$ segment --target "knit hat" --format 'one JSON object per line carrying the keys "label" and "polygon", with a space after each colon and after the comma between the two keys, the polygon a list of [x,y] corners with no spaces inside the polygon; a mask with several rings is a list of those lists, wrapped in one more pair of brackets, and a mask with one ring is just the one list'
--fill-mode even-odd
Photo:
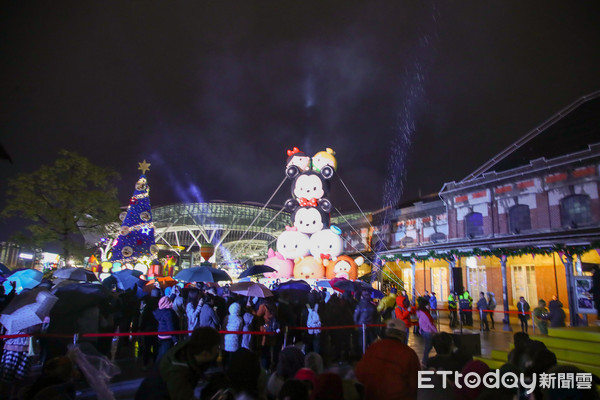
{"label": "knit hat", "polygon": [[387,321],[386,326],[385,334],[388,336],[397,338],[400,337],[404,338],[407,329],[406,325],[404,321],[400,319],[391,319]]}
{"label": "knit hat", "polygon": [[159,301],[158,303],[159,309],[165,309],[172,308],[172,301],[169,297],[165,296],[163,296]]}

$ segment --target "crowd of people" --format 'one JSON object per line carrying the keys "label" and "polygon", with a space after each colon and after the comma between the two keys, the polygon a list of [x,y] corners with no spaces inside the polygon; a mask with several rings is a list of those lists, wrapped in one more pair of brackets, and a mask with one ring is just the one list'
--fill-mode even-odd
{"label": "crowd of people", "polygon": [[[162,288],[158,285],[141,299],[135,290],[115,291],[69,318],[73,332],[132,333],[132,336],[79,338],[106,359],[138,357],[146,376],[136,395],[136,399],[396,399],[435,398],[436,390],[418,391],[416,376],[420,369],[484,371],[484,367],[470,355],[456,350],[451,334],[437,331],[437,298],[435,293],[428,293],[412,302],[406,292],[391,288],[387,296],[375,302],[370,291],[335,293],[319,290],[303,293],[286,290],[274,291],[275,295],[263,298],[242,296],[231,292],[228,288],[200,284]],[[41,342],[41,351],[32,353],[30,338],[6,339],[2,359],[2,391],[9,387],[16,399],[15,382],[26,380],[33,357],[39,357],[46,373],[19,393],[20,398],[35,399],[37,394],[52,388],[68,398],[74,394],[74,386],[69,384],[78,374],[69,356],[69,339],[47,337]],[[549,359],[547,349],[542,359],[530,351],[542,349],[539,344],[521,346],[522,336],[515,336],[515,348],[506,368],[527,371],[548,370],[552,364],[538,365]],[[448,299],[450,326],[456,325],[459,311],[464,325],[472,324],[472,298],[466,290],[462,295],[451,294]],[[562,304],[554,298],[547,310],[542,299],[532,314],[542,334],[544,324],[565,324]],[[493,311],[496,307],[495,296],[481,292],[477,304],[483,330],[488,330],[487,313],[494,329]],[[44,326],[36,326],[23,333],[44,332],[68,333],[60,318],[51,312]],[[425,346],[421,358],[407,345],[412,326],[413,335],[419,335]],[[15,296],[14,291],[0,296],[0,307],[4,307]],[[518,306],[520,314],[528,317],[529,305],[522,299]],[[456,397],[477,398],[455,389]],[[136,332],[158,332],[158,335],[135,335]],[[483,398],[502,398],[488,393]],[[429,358],[432,347],[437,354]],[[445,391],[444,399],[452,399]]]}

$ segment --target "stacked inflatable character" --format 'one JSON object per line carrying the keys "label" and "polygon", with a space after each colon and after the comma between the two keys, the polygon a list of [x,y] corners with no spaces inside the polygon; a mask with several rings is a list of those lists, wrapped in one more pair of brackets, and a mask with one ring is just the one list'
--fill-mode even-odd
{"label": "stacked inflatable character", "polygon": [[310,157],[295,147],[288,152],[285,174],[292,181],[291,188],[292,197],[285,202],[285,209],[291,213],[291,226],[287,226],[277,240],[277,251],[270,250],[265,264],[278,270],[267,277],[274,278],[321,279],[327,276],[336,276],[357,279],[357,264],[353,261],[351,268],[346,268],[346,262],[339,276],[334,272],[336,263],[343,249],[341,230],[335,226],[330,226],[330,214],[332,205],[328,198],[329,188],[329,181],[337,168],[335,152],[329,148]]}

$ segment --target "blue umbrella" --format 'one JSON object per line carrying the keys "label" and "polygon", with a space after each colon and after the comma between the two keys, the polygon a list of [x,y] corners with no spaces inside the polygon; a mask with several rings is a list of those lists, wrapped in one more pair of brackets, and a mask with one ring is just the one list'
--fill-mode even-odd
{"label": "blue umbrella", "polygon": [[6,281],[2,282],[5,288],[5,292],[7,293],[12,290],[10,282],[15,280],[16,284],[16,293],[20,293],[23,289],[31,289],[37,286],[42,282],[43,276],[42,272],[36,270],[30,269],[23,269],[14,272],[8,276]]}
{"label": "blue umbrella", "polygon": [[7,275],[5,274],[10,274],[11,270],[5,265],[2,263],[0,263],[0,274]]}
{"label": "blue umbrella", "polygon": [[138,277],[142,275],[141,271],[125,269],[114,273],[110,276],[103,280],[102,283],[105,287],[111,287],[114,283],[120,290],[124,290],[132,289],[141,284],[146,283]]}
{"label": "blue umbrella", "polygon": [[286,290],[296,290],[308,293],[311,291],[311,287],[306,281],[302,280],[288,280],[290,281],[280,283],[275,290],[277,291]]}
{"label": "blue umbrella", "polygon": [[331,284],[330,284],[329,280],[319,280],[314,284],[318,287],[325,288],[331,288]]}
{"label": "blue umbrella", "polygon": [[175,279],[186,282],[216,282],[221,281],[232,280],[230,276],[224,271],[212,267],[206,266],[196,266],[194,267],[188,268],[181,271],[174,277]]}
{"label": "blue umbrella", "polygon": [[265,273],[274,272],[277,270],[269,266],[263,265],[253,265],[241,273],[239,276],[240,279],[245,277],[263,274]]}

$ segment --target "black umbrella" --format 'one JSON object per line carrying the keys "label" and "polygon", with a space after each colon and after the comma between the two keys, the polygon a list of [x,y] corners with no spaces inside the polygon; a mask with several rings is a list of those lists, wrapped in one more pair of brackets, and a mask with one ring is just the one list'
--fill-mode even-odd
{"label": "black umbrella", "polygon": [[146,282],[139,278],[142,274],[142,271],[125,269],[114,273],[110,276],[106,278],[101,283],[108,288],[111,288],[114,283],[119,289],[124,291],[129,289],[133,289],[137,286],[143,286]]}
{"label": "black umbrella", "polygon": [[343,278],[331,279],[330,283],[332,288],[341,292],[345,292],[347,291],[354,292],[358,292],[363,290],[367,290],[371,291],[376,290],[367,283],[363,281],[353,281]]}
{"label": "black umbrella", "polygon": [[311,291],[311,287],[306,281],[302,280],[288,280],[290,281],[283,282],[278,285],[274,290],[276,291],[289,290],[295,290],[303,292],[308,293]]}
{"label": "black umbrella", "polygon": [[70,284],[62,285],[51,292],[59,299],[51,310],[51,319],[53,314],[67,314],[74,313],[94,305],[98,304],[109,297],[111,293],[104,285],[93,283],[74,283]]}
{"label": "black umbrella", "polygon": [[269,266],[263,265],[253,265],[241,273],[238,278],[240,279],[246,277],[257,275],[260,275],[265,273],[274,272],[277,270]]}
{"label": "black umbrella", "polygon": [[81,281],[90,282],[99,281],[95,273],[89,270],[83,268],[73,267],[68,267],[57,269],[53,274],[54,278],[65,279],[76,281]]}
{"label": "black umbrella", "polygon": [[208,266],[196,266],[189,268],[185,269],[179,272],[174,278],[180,281],[187,282],[214,282],[232,280],[230,276],[224,271]]}

